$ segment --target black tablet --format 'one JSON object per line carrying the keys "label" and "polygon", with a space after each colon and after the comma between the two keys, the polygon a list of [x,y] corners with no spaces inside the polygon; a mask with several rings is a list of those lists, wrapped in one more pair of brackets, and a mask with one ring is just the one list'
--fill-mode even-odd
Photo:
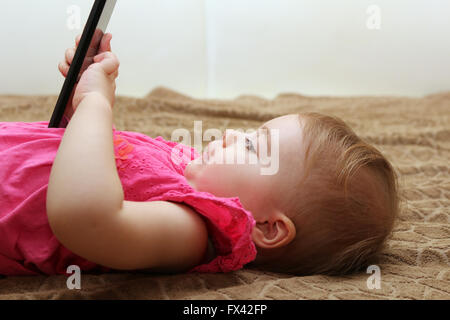
{"label": "black tablet", "polygon": [[76,84],[80,78],[82,73],[92,64],[94,56],[97,54],[101,40],[105,32],[115,6],[117,0],[95,0],[88,19],[83,31],[81,38],[62,88],[60,93],[49,124],[48,128],[65,128],[68,124],[67,120],[63,117],[68,103]]}

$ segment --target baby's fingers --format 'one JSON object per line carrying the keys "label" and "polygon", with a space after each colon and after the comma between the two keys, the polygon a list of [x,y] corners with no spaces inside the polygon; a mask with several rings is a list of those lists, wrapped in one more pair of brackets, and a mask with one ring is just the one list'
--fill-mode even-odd
{"label": "baby's fingers", "polygon": [[98,54],[108,51],[111,51],[111,44],[112,34],[108,33],[106,33],[102,38],[100,43],[99,50]]}
{"label": "baby's fingers", "polygon": [[65,55],[66,63],[70,65],[71,65],[72,62],[75,54],[76,48],[70,48],[66,50]]}
{"label": "baby's fingers", "polygon": [[113,78],[114,79],[118,78],[119,72],[117,68],[116,71],[112,74],[111,75]]}
{"label": "baby's fingers", "polygon": [[62,61],[58,64],[58,68],[61,73],[64,77],[67,77],[67,73],[68,73],[70,67],[66,62]]}
{"label": "baby's fingers", "polygon": [[111,52],[107,51],[95,56],[94,58],[94,62],[99,63],[102,65],[104,71],[109,75],[113,74],[113,73],[119,69],[120,63],[115,54]]}
{"label": "baby's fingers", "polygon": [[76,36],[75,42],[75,46],[78,47],[81,37],[81,34],[80,34]]}

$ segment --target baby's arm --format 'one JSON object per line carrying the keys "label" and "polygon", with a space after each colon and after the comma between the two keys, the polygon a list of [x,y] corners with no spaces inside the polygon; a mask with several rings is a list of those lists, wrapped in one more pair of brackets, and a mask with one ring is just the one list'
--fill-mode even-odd
{"label": "baby's arm", "polygon": [[112,139],[112,113],[109,103],[99,95],[89,95],[81,102],[66,130],[51,172],[47,196],[47,213],[51,229],[60,242],[71,251],[92,262],[115,269],[128,270],[155,268],[159,271],[185,271],[200,263],[207,249],[207,231],[205,223],[193,209],[185,205],[166,201],[136,202],[124,201],[123,189],[119,179],[115,163]]}
{"label": "baby's arm", "polygon": [[114,154],[112,126],[113,122],[111,105],[102,95],[94,93],[86,96],[78,106],[76,111],[65,132],[52,167],[47,194],[47,209],[49,213],[54,212],[71,211],[75,208],[84,214],[92,215],[99,211],[116,212],[120,207],[123,200],[123,189],[117,172]]}
{"label": "baby's arm", "polygon": [[[115,80],[118,74],[119,62],[117,58],[110,50],[111,34],[104,34],[101,40],[100,48],[89,67],[83,72],[71,98],[71,106],[74,113],[60,144],[51,172],[47,197],[47,207],[53,211],[70,210],[76,208],[88,209],[88,211],[110,209],[118,209],[123,200],[123,192],[116,168],[114,154],[112,131],[113,123],[112,110],[115,97]],[[66,51],[66,59],[70,61],[75,49]],[[62,73],[68,70],[69,66],[62,63]],[[78,44],[80,38],[78,35],[76,42]]]}
{"label": "baby's arm", "polygon": [[71,251],[88,260],[111,268],[128,270],[150,268],[168,269],[177,271],[191,268],[200,262],[207,248],[207,232],[205,223],[196,211],[186,205],[164,201],[140,202],[124,201],[124,194],[115,163],[113,140],[113,110],[115,85],[114,80],[117,76],[118,62],[112,53],[105,53],[83,73],[73,98],[74,114],[66,129],[51,170],[47,193],[47,215],[51,229],[60,242]]}

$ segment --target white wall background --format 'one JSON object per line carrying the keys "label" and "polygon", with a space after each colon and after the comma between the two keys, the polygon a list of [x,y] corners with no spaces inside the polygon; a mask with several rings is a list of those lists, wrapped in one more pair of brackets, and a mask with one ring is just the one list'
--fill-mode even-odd
{"label": "white wall background", "polygon": [[[112,46],[121,63],[117,94],[131,96],[144,96],[157,86],[165,86],[197,98],[233,98],[243,94],[252,94],[270,98],[284,92],[293,92],[308,95],[397,95],[418,96],[450,89],[450,0],[191,0],[119,0],[108,29],[113,35]],[[75,36],[81,32],[94,0],[0,0],[0,94],[58,94],[64,82],[56,66],[67,48],[74,45]],[[70,15],[67,10],[72,4],[81,8],[81,29],[70,30],[66,25]],[[381,11],[380,29],[368,29],[367,22],[371,16],[367,11],[369,5],[377,5]]]}

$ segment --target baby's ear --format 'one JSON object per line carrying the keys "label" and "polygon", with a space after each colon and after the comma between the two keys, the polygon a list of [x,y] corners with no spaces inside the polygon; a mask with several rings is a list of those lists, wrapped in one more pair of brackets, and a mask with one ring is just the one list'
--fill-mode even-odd
{"label": "baby's ear", "polygon": [[252,231],[252,238],[256,245],[261,248],[268,249],[273,249],[277,248],[282,247],[288,244],[295,238],[296,234],[296,229],[291,219],[289,219],[285,214],[278,213],[274,219],[270,221],[267,220],[263,222],[257,222],[255,226]]}

